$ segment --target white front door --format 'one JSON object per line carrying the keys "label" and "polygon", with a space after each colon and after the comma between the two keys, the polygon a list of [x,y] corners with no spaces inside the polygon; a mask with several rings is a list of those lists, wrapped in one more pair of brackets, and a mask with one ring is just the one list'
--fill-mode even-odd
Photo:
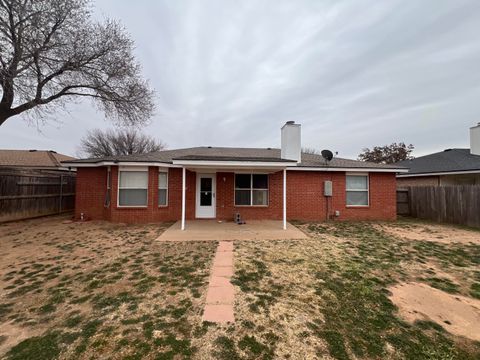
{"label": "white front door", "polygon": [[216,203],[215,198],[216,184],[215,182],[216,174],[197,174],[196,195],[196,218],[215,218],[215,213]]}

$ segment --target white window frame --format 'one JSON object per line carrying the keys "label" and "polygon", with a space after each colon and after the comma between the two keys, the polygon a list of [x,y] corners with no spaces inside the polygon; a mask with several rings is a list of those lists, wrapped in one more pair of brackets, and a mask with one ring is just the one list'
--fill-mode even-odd
{"label": "white window frame", "polygon": [[[269,174],[267,173],[259,173],[257,172],[253,173],[237,172],[235,173],[234,174],[234,206],[237,207],[268,207],[269,205],[270,190],[269,187]],[[242,191],[250,190],[250,205],[237,205],[236,202],[236,191],[238,190],[244,190]],[[253,202],[253,192],[254,190],[258,190],[267,191],[267,204],[265,205],[254,205]],[[254,188],[253,187],[253,175],[266,175],[267,177],[267,187],[266,189]],[[236,176],[238,175],[250,175],[250,188],[237,188],[236,185]]]}
{"label": "white window frame", "polygon": [[[148,198],[149,176],[149,172],[148,167],[126,167],[120,166],[118,170],[117,189],[117,207],[120,208],[147,208],[148,206]],[[146,187],[147,192],[146,205],[120,205],[119,202],[119,198],[120,190],[123,189],[130,189],[128,188],[120,188],[120,184],[121,172],[146,172],[147,174],[147,189]]]}
{"label": "white window frame", "polygon": [[[346,197],[346,207],[359,208],[366,208],[370,206],[370,193],[369,186],[370,188],[369,179],[369,173],[346,173],[345,183],[346,185],[346,193],[345,191]],[[367,204],[365,205],[351,205],[347,204],[347,193],[350,192],[367,192]],[[366,177],[367,179],[367,188],[365,189],[348,189],[347,184],[347,177],[356,177]]]}
{"label": "white window frame", "polygon": [[[169,182],[169,174],[168,169],[159,168],[158,180],[157,199],[157,203],[159,199],[159,190],[166,190],[166,202],[167,203],[163,204],[158,203],[158,207],[168,207],[169,185],[168,180]],[[160,174],[162,173],[166,174],[166,187],[162,188],[160,188]]]}

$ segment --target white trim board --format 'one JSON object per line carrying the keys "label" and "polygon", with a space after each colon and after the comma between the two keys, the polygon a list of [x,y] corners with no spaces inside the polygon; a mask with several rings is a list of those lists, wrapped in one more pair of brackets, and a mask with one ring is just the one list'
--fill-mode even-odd
{"label": "white trim board", "polygon": [[191,160],[173,160],[173,164],[176,165],[200,167],[206,166],[211,167],[226,167],[230,168],[241,167],[249,167],[253,168],[258,167],[271,167],[283,169],[285,167],[293,164],[293,162],[277,162],[255,161],[211,161],[207,160],[203,161]]}
{"label": "white trim board", "polygon": [[[120,162],[106,161],[94,163],[61,163],[65,166],[74,168],[85,167],[118,166],[135,166],[144,167],[146,166],[172,168],[181,168],[185,166],[190,166],[201,171],[209,168],[217,170],[228,170],[244,168],[249,168],[251,169],[260,168],[280,171],[284,169],[288,171],[307,171],[330,172],[368,172],[391,173],[407,173],[409,169],[401,168],[368,168],[328,167],[306,167],[298,166],[289,162],[258,162],[252,161],[248,162],[230,161],[182,161],[174,160],[174,164],[157,162]],[[411,175],[414,176],[422,176],[420,175]]]}
{"label": "white trim board", "polygon": [[376,168],[349,168],[345,167],[339,168],[328,168],[306,167],[287,167],[286,170],[289,171],[308,171],[331,172],[359,172],[370,173],[374,172],[391,173],[408,172],[408,169],[398,169]]}

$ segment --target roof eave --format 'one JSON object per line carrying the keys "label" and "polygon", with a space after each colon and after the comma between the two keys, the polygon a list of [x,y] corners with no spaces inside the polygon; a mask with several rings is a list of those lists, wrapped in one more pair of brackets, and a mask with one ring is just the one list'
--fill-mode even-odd
{"label": "roof eave", "polygon": [[185,166],[204,167],[215,167],[226,168],[230,167],[234,168],[237,167],[245,167],[250,168],[259,167],[280,168],[284,168],[291,165],[295,164],[290,161],[266,161],[244,160],[237,161],[233,160],[224,161],[220,160],[185,160],[173,159],[173,165]]}
{"label": "roof eave", "polygon": [[402,168],[398,168],[364,167],[314,167],[298,166],[296,167],[287,167],[287,170],[302,171],[317,171],[340,172],[373,172],[394,173],[400,173],[407,172],[409,169]]}

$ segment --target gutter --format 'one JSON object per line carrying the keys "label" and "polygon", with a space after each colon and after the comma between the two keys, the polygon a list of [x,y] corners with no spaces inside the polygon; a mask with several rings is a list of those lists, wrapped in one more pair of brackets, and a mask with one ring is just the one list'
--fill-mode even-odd
{"label": "gutter", "polygon": [[408,169],[402,168],[370,168],[364,167],[366,168],[342,167],[303,167],[299,166],[297,167],[287,167],[287,170],[292,171],[319,171],[332,172],[371,172],[394,173],[404,173],[408,172]]}
{"label": "gutter", "polygon": [[473,174],[480,174],[480,169],[476,170],[469,170],[461,171],[441,172],[420,173],[408,174],[403,174],[397,175],[398,178],[417,177],[433,176],[452,175]]}
{"label": "gutter", "polygon": [[63,167],[78,168],[83,167],[88,168],[106,166],[158,166],[170,168],[181,168],[185,166],[210,167],[224,168],[227,167],[231,168],[240,167],[265,167],[285,169],[289,171],[306,171],[329,172],[367,172],[390,173],[405,173],[409,170],[405,168],[374,168],[334,167],[304,167],[296,165],[292,166],[292,162],[271,162],[243,161],[239,162],[235,161],[203,161],[181,160],[173,160],[173,164],[164,162],[141,162],[113,161],[109,161],[102,161],[90,163],[66,162],[62,162]]}

